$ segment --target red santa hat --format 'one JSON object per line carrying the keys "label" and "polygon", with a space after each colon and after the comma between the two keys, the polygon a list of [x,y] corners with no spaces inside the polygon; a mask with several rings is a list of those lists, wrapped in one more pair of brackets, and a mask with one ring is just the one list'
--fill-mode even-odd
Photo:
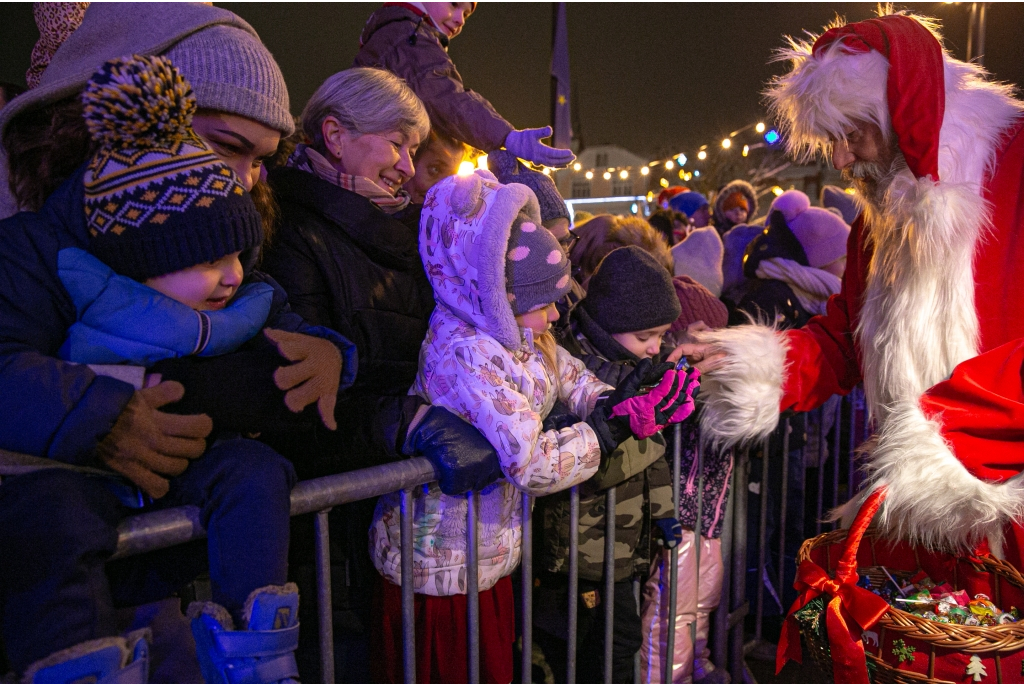
{"label": "red santa hat", "polygon": [[830,46],[838,45],[838,49],[853,54],[874,50],[887,59],[889,65],[886,83],[886,102],[898,143],[915,178],[927,177],[939,181],[938,166],[939,135],[944,111],[943,52],[939,41],[922,23],[906,15],[890,15],[829,29],[813,43],[812,54],[816,57],[822,55]]}
{"label": "red santa hat", "polygon": [[811,43],[790,39],[790,46],[778,54],[778,60],[792,60],[793,70],[773,81],[767,92],[774,113],[779,120],[791,152],[811,153],[830,139],[842,140],[857,120],[875,123],[886,136],[892,131],[914,177],[938,181],[940,136],[946,105],[945,80],[946,55],[931,23],[925,19],[904,14],[893,14],[850,24],[832,27]]}

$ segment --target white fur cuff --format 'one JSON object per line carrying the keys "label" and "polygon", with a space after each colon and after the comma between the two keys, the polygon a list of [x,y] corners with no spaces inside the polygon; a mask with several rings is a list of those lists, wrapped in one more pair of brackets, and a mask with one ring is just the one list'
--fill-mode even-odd
{"label": "white fur cuff", "polygon": [[722,366],[702,376],[700,394],[704,407],[700,420],[703,440],[717,448],[727,448],[765,438],[777,426],[784,382],[787,345],[785,336],[771,327],[753,324],[701,333],[698,337],[700,341],[711,344],[713,352],[723,352],[727,355]]}
{"label": "white fur cuff", "polygon": [[971,550],[982,538],[988,538],[991,545],[998,554],[1004,525],[1011,520],[1020,521],[1024,512],[1024,484],[1018,476],[1000,485],[975,478],[951,452],[936,421],[927,419],[916,403],[902,402],[893,409],[878,435],[870,463],[872,478],[871,490],[877,485],[886,485],[888,490],[880,521],[890,535],[929,547],[953,551]]}

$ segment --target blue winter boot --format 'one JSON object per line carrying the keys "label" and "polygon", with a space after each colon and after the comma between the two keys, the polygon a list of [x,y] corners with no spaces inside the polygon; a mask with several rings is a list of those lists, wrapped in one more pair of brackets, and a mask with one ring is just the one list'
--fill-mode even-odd
{"label": "blue winter boot", "polygon": [[212,602],[194,602],[189,606],[187,615],[190,619],[203,678],[208,683],[298,683],[298,672],[294,652],[298,645],[298,588],[293,582],[280,586],[268,586],[252,591],[243,608],[243,628],[236,630],[231,616],[225,608]]}
{"label": "blue winter boot", "polygon": [[148,683],[149,669],[149,643],[152,638],[149,628],[134,631],[123,637],[119,636],[91,640],[57,652],[29,666],[23,677],[23,683],[77,683],[84,682],[107,683]]}

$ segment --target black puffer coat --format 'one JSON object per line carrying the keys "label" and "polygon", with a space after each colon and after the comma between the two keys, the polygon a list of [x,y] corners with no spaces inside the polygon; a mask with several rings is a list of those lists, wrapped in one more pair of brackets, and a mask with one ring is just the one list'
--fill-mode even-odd
{"label": "black puffer coat", "polygon": [[394,429],[421,401],[406,394],[416,377],[420,347],[434,306],[433,292],[425,276],[417,247],[418,211],[407,211],[403,221],[383,212],[365,198],[296,169],[284,168],[271,172],[269,180],[282,209],[281,227],[261,266],[287,291],[292,308],[313,325],[324,325],[338,331],[356,344],[359,356],[358,376],[336,411],[338,430],[334,433],[321,428],[300,446],[293,438],[284,443],[270,438],[272,444],[295,461],[301,478],[355,469],[401,458],[394,445]]}

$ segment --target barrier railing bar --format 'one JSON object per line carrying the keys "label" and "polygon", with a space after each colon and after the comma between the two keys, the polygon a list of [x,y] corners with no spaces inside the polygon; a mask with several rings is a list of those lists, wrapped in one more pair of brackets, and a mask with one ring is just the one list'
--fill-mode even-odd
{"label": "barrier railing bar", "polygon": [[574,685],[576,681],[577,629],[578,600],[579,596],[578,585],[578,539],[580,507],[579,485],[570,488],[569,558],[568,563],[568,611],[567,640],[567,666],[566,681],[568,685]]}
{"label": "barrier railing bar", "polygon": [[733,616],[742,609],[744,617],[749,610],[749,602],[746,597],[747,537],[747,508],[750,462],[749,449],[744,449],[734,468],[735,477],[732,538],[731,593],[729,624],[731,630],[729,671],[733,676],[734,682],[742,680],[746,670],[743,650],[744,638],[744,622],[741,617],[733,623]]}
{"label": "barrier railing bar", "polygon": [[[665,665],[662,674],[662,683],[674,683],[676,605],[678,596],[678,545],[671,549],[669,555],[669,603],[667,617]],[[680,496],[682,431],[682,425],[678,423],[674,427],[672,478],[673,494],[672,499],[674,516],[679,518]],[[665,574],[663,569],[661,578],[663,583]]]}
{"label": "barrier railing bar", "polygon": [[[696,614],[700,614],[700,578],[703,520],[702,522],[703,510],[704,478],[703,465],[703,453],[698,442],[694,447],[694,457],[697,463],[698,480],[697,485],[697,504],[695,526],[695,571],[694,586],[696,590],[698,600],[696,604],[697,608]],[[694,662],[698,657],[696,652],[697,646],[697,626],[698,618],[695,614],[694,620],[690,625],[691,652]]]}
{"label": "barrier railing bar", "polygon": [[817,499],[815,525],[815,535],[821,534],[823,507],[824,491],[823,493],[826,454],[825,413],[823,406],[821,409],[817,410],[818,424],[818,445],[817,466],[818,468]]}
{"label": "barrier railing bar", "polygon": [[401,490],[401,541],[401,585],[404,683],[416,683],[415,648],[415,620],[413,570],[413,511],[412,492],[408,487]]}
{"label": "barrier railing bar", "polygon": [[[833,425],[833,476],[832,511],[837,510],[839,499],[840,469],[840,453],[841,431],[842,420],[841,422],[843,399],[836,403],[835,414]],[[840,526],[840,521],[834,521],[832,527],[833,531]]]}
{"label": "barrier railing bar", "polygon": [[612,486],[606,491],[605,506],[604,584],[603,592],[604,620],[604,636],[603,649],[604,653],[603,678],[603,683],[612,683],[613,664],[614,616],[615,568],[614,550],[615,540],[616,506],[616,486]]}
{"label": "barrier railing bar", "polygon": [[533,497],[523,492],[522,497],[522,542],[521,563],[522,583],[521,587],[522,599],[522,683],[531,683],[532,677],[532,631],[533,583],[532,560],[533,545],[532,534],[532,520]]}
{"label": "barrier railing bar", "polygon": [[[727,646],[729,622],[732,606],[730,587],[732,572],[731,566],[733,557],[732,546],[734,514],[736,494],[736,466],[735,461],[729,483],[730,493],[726,503],[722,527],[721,545],[722,551],[722,582],[719,609],[715,611],[714,622],[714,639],[712,643],[713,663],[724,668],[727,661]],[[735,460],[735,454],[730,458]]]}
{"label": "barrier railing bar", "polygon": [[333,620],[328,512],[329,508],[317,512],[314,521],[318,615],[319,639],[322,683],[335,683]]}
{"label": "barrier railing bar", "polygon": [[856,492],[855,485],[855,451],[857,443],[856,439],[857,425],[856,413],[858,404],[857,399],[858,389],[855,388],[850,394],[849,449],[848,455],[849,459],[848,464],[848,500],[852,500]]}
{"label": "barrier railing bar", "polygon": [[770,439],[766,438],[762,444],[762,472],[759,487],[760,516],[759,521],[757,582],[755,628],[755,640],[760,640],[762,636],[762,625],[764,601],[764,584],[766,564],[765,553],[767,538],[767,513],[768,508],[767,483],[769,464],[769,449]]}
{"label": "barrier railing bar", "polygon": [[[785,557],[786,529],[788,509],[789,459],[790,434],[792,430],[791,419],[787,417],[784,421],[783,427],[782,450],[782,478],[779,526],[779,546],[777,591],[780,599],[785,591],[785,578],[786,568]],[[762,482],[762,495],[767,500],[766,483]],[[803,472],[803,463],[799,469]]]}
{"label": "barrier railing bar", "polygon": [[[424,484],[437,479],[434,468],[426,458],[414,458],[350,472],[299,482],[291,492],[291,516],[306,514]],[[169,547],[203,537],[207,534],[201,525],[198,506],[188,505],[129,517],[118,525],[118,545],[112,559],[122,558]]]}
{"label": "barrier railing bar", "polygon": [[468,683],[480,683],[479,595],[478,578],[479,569],[478,558],[478,531],[479,493],[474,491],[467,494],[467,600],[468,677]]}
{"label": "barrier railing bar", "polygon": [[[634,598],[636,606],[637,614],[640,615],[641,605],[641,585],[639,579],[634,578],[632,585]],[[641,683],[641,655],[639,649],[634,656],[634,683],[638,685]]]}

